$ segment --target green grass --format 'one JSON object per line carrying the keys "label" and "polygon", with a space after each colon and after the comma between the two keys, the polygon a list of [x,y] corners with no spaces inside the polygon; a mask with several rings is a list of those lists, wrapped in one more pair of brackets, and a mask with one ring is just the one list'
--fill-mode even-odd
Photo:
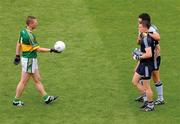
{"label": "green grass", "polygon": [[[12,124],[16,123],[23,124],[112,124],[149,124],[153,123],[162,124],[177,124],[180,120],[180,110],[179,103],[180,97],[178,89],[180,88],[179,82],[180,78],[179,73],[180,64],[179,54],[180,37],[179,33],[180,7],[180,2],[168,0],[153,0],[151,1],[143,0],[67,0],[1,0],[0,3],[0,63],[0,121],[4,124]],[[153,22],[158,26],[161,34],[162,61],[161,70],[161,78],[164,83],[164,92],[166,105],[156,107],[156,111],[148,113],[140,112],[138,108],[140,104],[132,100],[139,94],[130,82],[133,74],[133,68],[135,64],[131,57],[131,52],[133,48],[137,47],[135,41],[137,33],[137,16],[143,12],[148,12],[152,17]],[[24,26],[25,18],[29,15],[35,15],[39,20],[39,26],[35,31],[38,40],[41,46],[46,47],[53,47],[54,42],[58,40],[64,40],[68,48],[61,54],[39,53],[39,66],[41,73],[43,83],[46,89],[49,94],[61,96],[61,99],[50,105],[45,105],[41,97],[34,87],[32,80],[30,81],[23,94],[22,98],[27,105],[22,108],[16,108],[12,106],[12,100],[15,94],[15,89],[20,77],[21,67],[12,65],[15,54],[15,45],[18,38],[19,32]]]}

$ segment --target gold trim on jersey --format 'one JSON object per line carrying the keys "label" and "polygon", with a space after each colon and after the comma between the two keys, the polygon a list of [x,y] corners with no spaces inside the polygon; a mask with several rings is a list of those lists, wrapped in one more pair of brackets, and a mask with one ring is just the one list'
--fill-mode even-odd
{"label": "gold trim on jersey", "polygon": [[34,51],[35,50],[39,48],[40,48],[40,46],[36,46],[34,47],[31,45],[29,45],[21,44],[21,48],[22,52]]}
{"label": "gold trim on jersey", "polygon": [[35,50],[39,48],[40,48],[40,46],[36,46],[32,48],[34,49],[32,50]]}

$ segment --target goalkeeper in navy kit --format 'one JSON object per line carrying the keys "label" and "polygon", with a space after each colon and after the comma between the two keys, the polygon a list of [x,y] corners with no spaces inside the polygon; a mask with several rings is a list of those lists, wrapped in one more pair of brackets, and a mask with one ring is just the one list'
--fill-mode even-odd
{"label": "goalkeeper in navy kit", "polygon": [[[141,38],[140,47],[141,45],[140,51],[136,49],[135,50],[133,53],[133,58],[137,60],[139,60],[136,71],[134,74],[132,81],[134,85],[140,89],[140,91],[144,91],[147,97],[148,103],[142,110],[145,111],[152,111],[154,110],[153,95],[152,88],[151,90],[150,83],[151,75],[154,68],[154,51],[155,47],[154,40],[149,36],[148,32],[150,25],[151,24],[147,21],[143,21],[139,24],[138,28],[141,34]],[[143,85],[142,85],[138,82],[141,80],[143,80]]]}

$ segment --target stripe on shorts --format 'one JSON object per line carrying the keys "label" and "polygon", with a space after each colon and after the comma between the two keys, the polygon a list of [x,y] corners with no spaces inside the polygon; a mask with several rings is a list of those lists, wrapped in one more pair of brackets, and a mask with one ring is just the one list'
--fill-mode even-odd
{"label": "stripe on shorts", "polygon": [[148,66],[145,66],[145,77],[149,77],[149,71]]}

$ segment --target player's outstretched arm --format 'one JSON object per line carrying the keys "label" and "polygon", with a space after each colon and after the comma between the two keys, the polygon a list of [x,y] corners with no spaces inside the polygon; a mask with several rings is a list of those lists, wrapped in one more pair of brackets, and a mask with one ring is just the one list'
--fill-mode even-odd
{"label": "player's outstretched arm", "polygon": [[40,47],[35,50],[38,52],[50,52],[50,50],[51,49],[47,48]]}
{"label": "player's outstretched arm", "polygon": [[52,49],[40,47],[35,50],[38,52],[48,52],[61,53],[56,50],[52,48]]}

